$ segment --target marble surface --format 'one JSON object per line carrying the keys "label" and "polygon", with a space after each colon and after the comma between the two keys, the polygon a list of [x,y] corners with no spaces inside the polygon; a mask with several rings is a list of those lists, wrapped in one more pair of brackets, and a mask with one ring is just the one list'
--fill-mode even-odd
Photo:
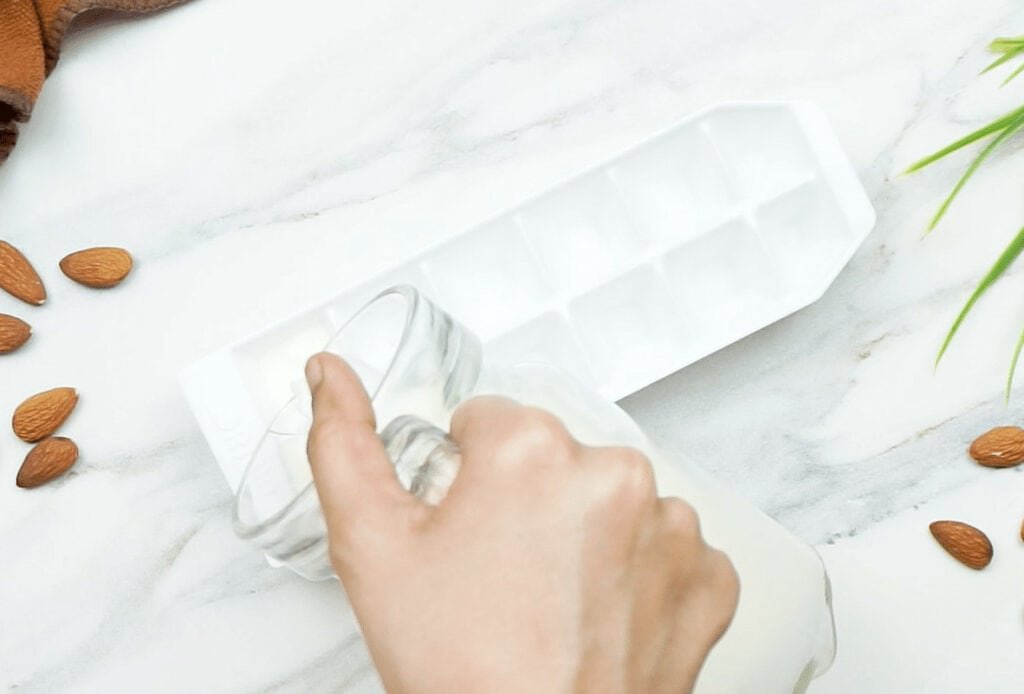
{"label": "marble surface", "polygon": [[[981,304],[937,371],[931,365],[942,334],[974,283],[1024,220],[1024,159],[1008,149],[979,174],[935,235],[919,239],[926,221],[967,160],[967,154],[910,179],[896,176],[908,162],[1017,104],[1022,85],[998,89],[999,75],[977,78],[990,37],[1022,32],[1024,13],[1013,0],[578,2],[559,0],[341,3],[313,0],[287,6],[266,0],[200,0],[137,22],[104,15],[79,25],[0,179],[0,234],[35,260],[52,295],[45,308],[31,309],[0,295],[0,312],[22,314],[36,329],[27,348],[0,361],[0,413],[46,386],[75,385],[83,400],[64,430],[81,444],[82,458],[65,480],[32,492],[0,484],[0,688],[20,692],[258,692],[377,691],[378,685],[339,590],[271,569],[230,531],[228,492],[177,388],[176,373],[199,356],[333,293],[622,149],[704,105],[725,99],[800,98],[820,104],[832,121],[879,213],[875,231],[822,301],[626,399],[623,404],[664,448],[696,459],[822,550],[836,583],[840,655],[812,692],[1011,692],[1024,674],[1009,658],[980,668],[987,644],[1008,650],[1022,635],[1016,519],[1024,476],[974,467],[962,451],[977,432],[1021,416],[1023,389],[1004,407],[1001,392],[1008,358],[1024,315],[1024,274],[1015,271]],[[138,255],[138,270],[120,290],[99,294],[71,285],[56,270],[60,256],[96,243],[124,245]],[[923,526],[942,513],[989,524],[1000,557],[985,574],[969,573],[934,550]],[[11,481],[27,448],[11,435],[0,436],[0,474]],[[937,611],[927,595],[956,605]]]}

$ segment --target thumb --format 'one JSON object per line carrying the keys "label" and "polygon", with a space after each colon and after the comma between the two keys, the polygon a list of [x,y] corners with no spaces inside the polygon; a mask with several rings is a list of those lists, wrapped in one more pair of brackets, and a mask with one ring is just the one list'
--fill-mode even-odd
{"label": "thumb", "polygon": [[312,357],[306,365],[306,375],[312,395],[313,420],[307,444],[308,457],[333,546],[344,546],[346,537],[353,537],[352,528],[368,524],[378,529],[388,524],[398,527],[395,516],[401,506],[409,506],[416,499],[402,487],[396,476],[391,462],[375,429],[375,418],[369,398],[359,378],[349,365],[337,356],[322,352]]}

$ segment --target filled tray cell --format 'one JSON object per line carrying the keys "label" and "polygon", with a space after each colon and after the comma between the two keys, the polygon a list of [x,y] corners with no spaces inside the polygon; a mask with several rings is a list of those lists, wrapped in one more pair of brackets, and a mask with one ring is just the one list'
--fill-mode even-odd
{"label": "filled tray cell", "polygon": [[810,179],[816,171],[815,157],[797,118],[791,109],[778,105],[766,105],[755,108],[724,107],[708,115],[704,122],[715,145],[742,196],[749,201],[763,201]]}
{"label": "filled tray cell", "polygon": [[434,286],[438,303],[485,341],[536,315],[549,298],[551,290],[540,273],[533,256],[516,227],[507,217],[477,228],[427,254],[422,265],[429,280]]}
{"label": "filled tray cell", "polygon": [[515,363],[539,361],[560,367],[584,382],[594,382],[574,334],[564,317],[555,313],[548,313],[529,323],[522,325],[486,344],[485,351],[487,358],[506,365]]}
{"label": "filled tray cell", "polygon": [[743,219],[732,220],[667,254],[663,262],[664,273],[671,291],[694,330],[710,346],[747,334],[751,325],[757,325],[779,307],[784,292],[778,273],[751,225]]}
{"label": "filled tray cell", "polygon": [[627,205],[649,234],[663,244],[674,244],[696,236],[723,220],[735,206],[736,199],[719,156],[712,145],[695,125],[667,133],[613,163],[607,170],[611,179],[622,193]]}
{"label": "filled tray cell", "polygon": [[661,376],[674,370],[690,350],[691,334],[684,328],[671,294],[657,271],[651,266],[643,266],[573,301],[569,308],[571,321],[579,332],[585,355],[595,374],[608,377],[610,381],[606,389],[617,392],[629,392],[639,383],[650,384],[653,374]]}
{"label": "filled tray cell", "polygon": [[293,396],[293,381],[303,378],[305,364],[309,357],[323,349],[335,332],[335,328],[326,313],[321,310],[300,315],[263,333],[258,337],[236,348],[233,355],[243,382],[263,421],[268,423],[284,403]]}
{"label": "filled tray cell", "polygon": [[852,233],[830,190],[818,181],[804,185],[762,206],[757,212],[756,218],[759,234],[769,254],[778,265],[786,283],[800,293],[820,293],[842,268],[842,264],[860,242]]}
{"label": "filled tray cell", "polygon": [[525,205],[514,216],[535,254],[546,277],[554,288],[575,293],[584,291],[632,265],[648,246],[648,240],[640,231],[605,173],[599,171],[557,189]]}

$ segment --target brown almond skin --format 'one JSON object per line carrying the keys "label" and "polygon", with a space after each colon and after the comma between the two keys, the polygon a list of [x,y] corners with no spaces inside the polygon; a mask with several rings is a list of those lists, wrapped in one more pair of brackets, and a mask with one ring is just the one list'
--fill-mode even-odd
{"label": "brown almond skin", "polygon": [[0,354],[7,354],[15,351],[25,344],[31,335],[31,326],[24,321],[14,316],[6,314],[0,314]]}
{"label": "brown almond skin", "polygon": [[15,410],[12,420],[12,427],[16,435],[23,440],[31,443],[39,441],[53,434],[68,417],[77,403],[78,395],[75,389],[68,387],[61,387],[39,393],[28,398]]}
{"label": "brown almond skin", "polygon": [[1020,532],[1020,536],[1023,543],[1024,541],[1024,523],[1022,523]]}
{"label": "brown almond skin", "polygon": [[40,486],[64,474],[77,460],[79,453],[77,445],[70,438],[60,437],[50,437],[41,441],[29,452],[17,474],[16,481],[17,486],[23,488],[32,488]]}
{"label": "brown almond skin", "polygon": [[15,247],[4,241],[0,241],[0,288],[17,298],[32,305],[40,305],[44,303],[47,297],[45,289],[39,276],[24,255]]}
{"label": "brown almond skin", "polygon": [[125,249],[113,247],[96,247],[72,253],[60,261],[60,267],[63,273],[71,279],[83,285],[93,288],[111,288],[121,283],[133,268],[133,258]]}
{"label": "brown almond skin", "polygon": [[1024,429],[1014,426],[1004,426],[994,428],[978,437],[970,446],[969,453],[973,459],[983,466],[995,468],[1001,468],[1012,467],[1024,462]]}
{"label": "brown almond skin", "polygon": [[980,570],[988,566],[993,557],[993,548],[989,539],[983,532],[972,526],[958,521],[944,520],[931,523],[929,528],[933,536],[947,552],[961,563],[975,570]]}

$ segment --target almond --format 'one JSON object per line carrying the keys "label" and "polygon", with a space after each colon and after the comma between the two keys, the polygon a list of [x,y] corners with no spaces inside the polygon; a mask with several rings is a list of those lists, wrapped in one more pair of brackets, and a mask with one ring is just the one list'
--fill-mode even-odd
{"label": "almond", "polygon": [[978,570],[985,568],[991,561],[993,557],[993,548],[988,538],[983,532],[972,526],[958,521],[943,520],[931,523],[929,529],[936,540],[949,554],[963,564],[973,569]]}
{"label": "almond", "polygon": [[31,336],[31,327],[25,322],[17,317],[5,314],[0,314],[0,354],[6,354],[14,351],[21,347]]}
{"label": "almond", "polygon": [[0,288],[27,303],[35,305],[42,305],[46,299],[46,292],[41,280],[32,266],[20,251],[6,242],[0,240]]}
{"label": "almond", "polygon": [[73,388],[61,387],[39,393],[25,400],[15,411],[12,421],[13,430],[18,437],[27,442],[36,442],[51,435],[68,417],[78,401],[77,392]]}
{"label": "almond", "polygon": [[16,481],[17,486],[23,488],[34,488],[46,483],[62,475],[76,462],[79,453],[77,445],[70,438],[60,437],[50,437],[41,441],[29,452],[17,474]]}
{"label": "almond", "polygon": [[60,268],[67,277],[83,285],[94,288],[109,288],[121,283],[133,268],[132,256],[124,249],[112,247],[96,247],[72,253],[60,261]]}
{"label": "almond", "polygon": [[979,464],[987,467],[1000,468],[1011,467],[1024,462],[1024,429],[1014,426],[995,427],[978,437],[970,446],[969,453]]}

